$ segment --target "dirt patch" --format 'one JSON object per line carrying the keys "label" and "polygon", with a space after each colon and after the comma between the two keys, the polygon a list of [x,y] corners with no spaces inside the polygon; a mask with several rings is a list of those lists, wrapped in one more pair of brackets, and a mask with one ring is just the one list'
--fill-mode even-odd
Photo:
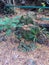
{"label": "dirt patch", "polygon": [[[41,45],[37,43],[38,48],[35,49],[35,50],[28,52],[22,52],[18,51],[17,47],[19,43],[19,42],[16,41],[15,43],[14,40],[15,36],[14,35],[10,35],[12,36],[7,37],[7,41],[4,41],[0,42],[0,65],[24,65],[25,63],[25,61],[26,63],[28,59],[31,59],[36,62],[37,65],[49,65],[49,47],[45,46],[46,45]],[[13,40],[11,42],[11,37]]]}

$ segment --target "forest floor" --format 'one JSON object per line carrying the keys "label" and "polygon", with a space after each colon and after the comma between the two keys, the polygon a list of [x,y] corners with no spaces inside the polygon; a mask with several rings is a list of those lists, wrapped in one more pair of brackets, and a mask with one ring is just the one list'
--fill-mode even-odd
{"label": "forest floor", "polygon": [[[8,36],[6,41],[2,41],[2,42],[0,42],[0,65],[49,65],[49,46],[46,46],[43,44],[42,45],[37,43],[35,44],[37,45],[37,48],[32,51],[29,52],[22,52],[22,51],[18,51],[18,49],[17,48],[19,44],[19,42],[18,41],[15,41],[15,38],[13,34],[11,34],[9,37]],[[29,62],[29,64],[27,64]],[[29,42],[28,43],[29,43]],[[32,62],[33,62],[33,63]],[[31,63],[32,63],[32,64]]]}
{"label": "forest floor", "polygon": [[[45,44],[39,44],[39,43],[36,43],[37,46],[37,48],[32,51],[29,52],[22,52],[22,51],[18,51],[18,49],[17,48],[19,44],[19,41],[17,41],[13,33],[11,35],[7,37],[7,39],[5,41],[2,41],[0,42],[0,65],[49,65],[49,46],[47,46]],[[20,11],[18,15],[20,15],[22,13],[22,14],[26,14],[27,12],[26,11],[24,12],[24,10],[22,10],[20,11],[19,8],[17,12]],[[21,12],[21,13],[20,12]],[[14,16],[14,15],[13,15]],[[16,16],[16,15],[15,15]],[[3,34],[3,33],[2,33]],[[29,42],[28,43],[29,43]]]}

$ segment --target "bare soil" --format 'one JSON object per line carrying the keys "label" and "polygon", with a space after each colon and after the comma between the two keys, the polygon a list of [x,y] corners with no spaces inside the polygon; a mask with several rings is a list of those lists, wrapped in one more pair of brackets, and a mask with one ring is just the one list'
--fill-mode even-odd
{"label": "bare soil", "polygon": [[[15,38],[14,34],[11,34],[8,38],[7,36],[7,41],[4,41],[0,42],[0,65],[24,65],[25,62],[29,59],[31,59],[36,62],[37,65],[49,65],[49,47],[44,45],[43,43],[42,45],[37,43],[36,46],[37,44],[37,48],[32,51],[28,52],[17,51],[19,50],[17,48],[19,44],[19,41],[15,41],[16,38]],[[22,41],[23,41],[23,40],[22,39]],[[28,43],[29,43],[29,42],[28,41]]]}

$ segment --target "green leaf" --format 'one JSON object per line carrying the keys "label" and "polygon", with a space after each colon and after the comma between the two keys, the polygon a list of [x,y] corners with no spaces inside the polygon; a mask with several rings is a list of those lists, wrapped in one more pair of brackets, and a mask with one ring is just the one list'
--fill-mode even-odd
{"label": "green leaf", "polygon": [[10,29],[6,31],[6,35],[8,35],[8,37],[11,33],[11,30]]}
{"label": "green leaf", "polygon": [[14,27],[12,28],[16,28],[16,24],[11,24],[11,28]]}
{"label": "green leaf", "polygon": [[21,27],[25,24],[19,24],[15,27]]}
{"label": "green leaf", "polygon": [[4,22],[0,21],[0,25],[4,25],[7,24],[3,21]]}
{"label": "green leaf", "polygon": [[12,19],[11,22],[15,23],[19,23],[19,20],[15,19]]}
{"label": "green leaf", "polygon": [[2,26],[0,26],[0,31],[4,29],[4,27]]}

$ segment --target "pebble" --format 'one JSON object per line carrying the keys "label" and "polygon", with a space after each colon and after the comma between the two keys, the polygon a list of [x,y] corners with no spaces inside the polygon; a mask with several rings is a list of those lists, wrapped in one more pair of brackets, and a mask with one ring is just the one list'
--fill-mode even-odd
{"label": "pebble", "polygon": [[44,36],[40,35],[38,38],[38,42],[42,44],[45,43],[46,40]]}
{"label": "pebble", "polygon": [[4,37],[6,36],[0,36],[0,42],[5,41],[6,41],[8,40]]}
{"label": "pebble", "polygon": [[19,56],[20,55],[13,55],[12,58],[13,61],[17,60]]}
{"label": "pebble", "polygon": [[26,65],[37,65],[36,62],[31,59],[29,59],[23,64]]}

